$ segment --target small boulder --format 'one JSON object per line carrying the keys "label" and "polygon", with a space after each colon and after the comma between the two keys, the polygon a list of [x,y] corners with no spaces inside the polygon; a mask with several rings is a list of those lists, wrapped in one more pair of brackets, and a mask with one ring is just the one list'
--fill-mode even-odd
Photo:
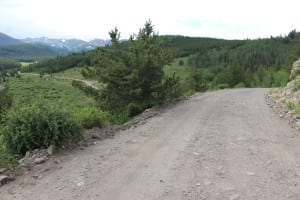
{"label": "small boulder", "polygon": [[61,160],[57,159],[55,160],[54,161],[55,164],[60,164],[61,162]]}
{"label": "small boulder", "polygon": [[223,166],[219,166],[217,172],[215,173],[219,176],[223,176],[221,175],[225,174],[225,170]]}
{"label": "small boulder", "polygon": [[10,177],[9,177],[5,175],[1,175],[0,178],[0,185],[2,185],[8,182],[9,180],[10,182]]}
{"label": "small boulder", "polygon": [[253,172],[249,171],[248,170],[246,174],[249,176],[254,176],[256,174]]}
{"label": "small boulder", "polygon": [[5,168],[0,168],[0,174],[2,174],[8,169]]}
{"label": "small boulder", "polygon": [[27,151],[25,155],[26,158],[29,158],[31,156],[31,152],[29,151]]}
{"label": "small boulder", "polygon": [[239,200],[240,198],[241,197],[237,194],[232,194],[234,195],[231,195],[229,199],[232,200]]}
{"label": "small boulder", "polygon": [[280,118],[283,118],[285,116],[282,114],[280,114]]}
{"label": "small boulder", "polygon": [[25,166],[25,161],[26,161],[25,157],[23,158],[18,161],[19,165],[23,166],[24,164]]}
{"label": "small boulder", "polygon": [[34,149],[33,154],[37,154],[39,151],[39,149]]}
{"label": "small boulder", "polygon": [[93,133],[90,135],[92,139],[98,139],[96,140],[100,139],[100,137],[97,133]]}
{"label": "small boulder", "polygon": [[297,114],[297,116],[296,114],[294,118],[298,120],[299,118],[300,120],[300,115]]}
{"label": "small boulder", "polygon": [[34,161],[35,164],[39,164],[43,163],[48,159],[45,157],[39,157],[41,158],[36,158]]}
{"label": "small boulder", "polygon": [[35,179],[39,179],[43,176],[39,175],[33,175],[31,176]]}
{"label": "small boulder", "polygon": [[54,145],[50,145],[47,150],[48,155],[51,156],[54,154],[55,150],[55,146]]}

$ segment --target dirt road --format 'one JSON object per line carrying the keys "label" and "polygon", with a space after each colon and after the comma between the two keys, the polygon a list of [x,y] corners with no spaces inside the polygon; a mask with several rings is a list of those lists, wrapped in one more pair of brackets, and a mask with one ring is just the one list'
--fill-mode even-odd
{"label": "dirt road", "polygon": [[[70,77],[60,76],[54,75],[53,77],[57,79],[62,79],[73,80],[82,82],[88,86],[93,88],[97,90],[99,89],[96,85],[95,87],[95,83],[98,81],[93,80],[89,80],[74,78]],[[40,76],[40,74],[36,73],[20,73],[22,76],[22,74],[25,75],[29,75]],[[45,77],[49,77],[52,75],[47,75],[49,74],[45,75],[43,76]]]}
{"label": "dirt road", "polygon": [[39,167],[39,177],[30,174],[20,177],[15,181],[0,188],[0,200],[16,199],[29,200],[152,200],[198,200],[202,199],[215,200],[238,200],[276,200],[281,199],[300,200],[300,139],[299,132],[290,128],[287,122],[271,111],[264,101],[264,95],[269,91],[265,89],[236,89],[200,94],[195,96],[189,100],[165,110],[142,125],[118,133],[115,138],[102,141],[95,145],[54,159]]}

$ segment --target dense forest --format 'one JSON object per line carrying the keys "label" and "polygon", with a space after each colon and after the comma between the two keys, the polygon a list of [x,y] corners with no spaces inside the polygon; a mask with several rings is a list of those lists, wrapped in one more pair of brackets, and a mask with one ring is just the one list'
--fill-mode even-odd
{"label": "dense forest", "polygon": [[268,39],[246,40],[242,44],[235,46],[222,46],[217,48],[209,49],[204,52],[198,52],[190,56],[188,60],[188,64],[201,70],[203,76],[203,80],[208,83],[215,86],[222,84],[226,87],[233,87],[237,86],[248,87],[265,87],[282,86],[287,82],[292,62],[296,57],[300,55],[300,42],[299,44],[300,35],[295,31],[291,31],[287,37],[272,37]]}
{"label": "dense forest", "polygon": [[34,71],[35,72],[52,73],[64,71],[64,70],[72,68],[77,67],[91,66],[92,61],[95,54],[95,53],[96,52],[93,51],[89,52],[75,53],[65,56],[57,56],[54,58],[44,58],[40,60],[40,61],[23,68],[22,69],[23,72],[30,72]]}
{"label": "dense forest", "polygon": [[178,57],[183,57],[191,55],[196,53],[201,54],[206,52],[211,49],[228,48],[228,49],[237,47],[244,44],[246,42],[243,40],[229,40],[210,38],[193,37],[177,36],[173,36],[169,35],[171,36],[163,36],[162,38],[164,39],[165,43],[165,47],[170,49],[174,51],[177,58]]}

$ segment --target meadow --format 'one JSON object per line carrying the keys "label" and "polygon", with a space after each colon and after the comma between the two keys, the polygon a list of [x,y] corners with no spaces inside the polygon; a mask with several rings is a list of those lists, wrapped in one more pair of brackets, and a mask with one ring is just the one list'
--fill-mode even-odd
{"label": "meadow", "polygon": [[[181,57],[183,58],[178,58],[174,59],[174,61],[169,65],[164,66],[163,70],[167,76],[172,76],[175,72],[175,75],[179,77],[181,82],[183,83],[187,81],[189,79],[189,75],[191,71],[189,66],[188,65],[188,57]],[[181,62],[182,64],[179,63]]]}
{"label": "meadow", "polygon": [[85,107],[96,106],[96,103],[94,99],[85,95],[84,92],[72,86],[72,80],[51,78],[48,76],[41,78],[34,74],[22,74],[21,78],[11,78],[8,84],[9,90],[13,98],[13,107],[26,105],[27,104],[31,104],[41,99],[43,100],[47,100],[52,103],[58,105],[63,109],[71,111],[71,110]]}
{"label": "meadow", "polygon": [[73,67],[75,68],[71,68],[61,72],[55,73],[52,75],[59,77],[64,77],[73,78],[80,79],[84,79],[84,78],[81,73],[81,70],[84,68],[80,67]]}

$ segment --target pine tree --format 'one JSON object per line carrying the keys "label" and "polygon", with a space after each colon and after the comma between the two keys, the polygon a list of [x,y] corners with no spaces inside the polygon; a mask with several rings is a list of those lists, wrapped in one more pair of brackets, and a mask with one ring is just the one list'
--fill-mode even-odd
{"label": "pine tree", "polygon": [[103,108],[112,111],[118,111],[133,103],[139,105],[144,108],[151,106],[160,102],[164,91],[164,77],[163,66],[170,63],[174,59],[171,53],[163,47],[163,42],[154,31],[151,21],[147,21],[144,26],[137,35],[132,35],[128,42],[119,42],[120,34],[117,28],[109,32],[112,42],[112,47],[99,50],[95,61],[96,65],[100,71],[98,74],[100,74],[99,79],[105,86],[102,92],[101,99],[100,101]]}

